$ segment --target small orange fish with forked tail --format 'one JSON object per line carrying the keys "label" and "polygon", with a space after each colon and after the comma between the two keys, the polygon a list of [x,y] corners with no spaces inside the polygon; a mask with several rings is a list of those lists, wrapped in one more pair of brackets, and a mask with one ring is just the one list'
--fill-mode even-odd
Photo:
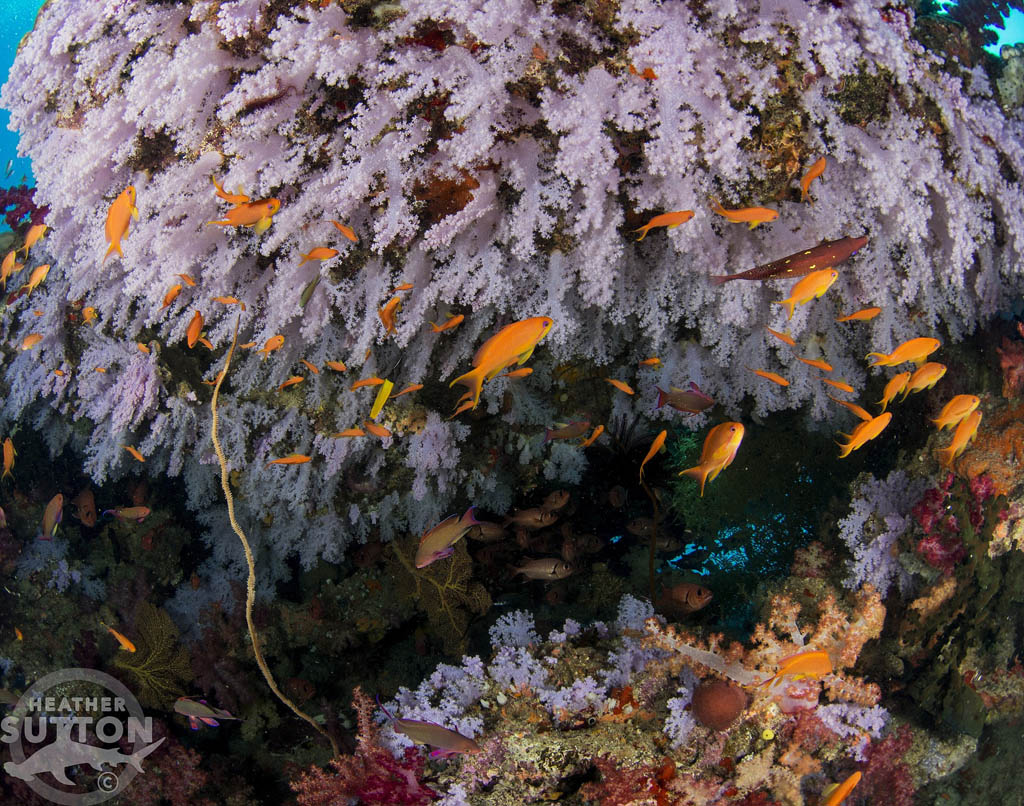
{"label": "small orange fish with forked tail", "polygon": [[744,435],[744,426],[738,422],[725,422],[711,429],[704,442],[699,465],[682,471],[678,475],[687,475],[699,481],[701,498],[706,482],[714,480],[720,472],[731,464],[735,457]]}

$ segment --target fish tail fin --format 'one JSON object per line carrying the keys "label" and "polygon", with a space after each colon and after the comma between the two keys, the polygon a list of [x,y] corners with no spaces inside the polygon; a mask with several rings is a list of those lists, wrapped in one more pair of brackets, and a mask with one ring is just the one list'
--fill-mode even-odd
{"label": "fish tail fin", "polygon": [[656,408],[659,409],[663,406],[665,402],[668,397],[668,393],[656,386],[658,393],[658,398]]}
{"label": "fish tail fin", "polygon": [[123,252],[122,252],[119,240],[115,240],[111,242],[111,243],[107,251],[101,264],[102,266],[115,250],[119,256],[123,259]]}
{"label": "fish tail fin", "polygon": [[838,458],[844,458],[849,455],[852,451],[852,438],[850,441],[844,444],[844,443],[837,442],[836,444],[840,446],[841,451]]}
{"label": "fish tail fin", "polygon": [[304,254],[300,253],[300,255],[302,259],[298,265],[300,267],[310,260],[309,256]]}
{"label": "fish tail fin", "polygon": [[485,369],[481,367],[477,367],[449,382],[449,389],[456,384],[461,384],[466,386],[472,394],[472,398],[473,404],[471,408],[475,409],[478,404],[483,385]]}
{"label": "fish tail fin", "polygon": [[633,231],[642,233],[638,239],[637,237],[637,242],[642,241],[646,236],[646,235],[650,229],[650,227],[646,225]]}
{"label": "fish tail fin", "polygon": [[787,321],[791,319],[793,314],[795,310],[796,304],[794,301],[786,299],[788,300],[776,301],[772,303],[781,305],[785,307],[787,311]]}
{"label": "fish tail fin", "polygon": [[703,465],[699,465],[682,471],[678,475],[686,475],[698,481],[700,485],[700,495],[703,496],[704,488],[709,472]]}
{"label": "fish tail fin", "polygon": [[872,358],[873,356],[877,356],[877,360],[870,364],[871,367],[878,366],[884,366],[889,358],[888,354],[872,352],[867,354],[865,358],[868,359]]}
{"label": "fish tail fin", "polygon": [[710,279],[712,285],[717,286],[721,285],[731,280],[736,279],[733,275],[718,275],[716,276],[711,276]]}
{"label": "fish tail fin", "polygon": [[476,506],[470,506],[464,514],[461,519],[464,524],[475,525],[481,523],[475,517],[474,511]]}
{"label": "fish tail fin", "polygon": [[940,463],[945,467],[951,467],[956,456],[955,452],[952,446],[949,447],[940,449],[939,448],[938,453],[940,456]]}

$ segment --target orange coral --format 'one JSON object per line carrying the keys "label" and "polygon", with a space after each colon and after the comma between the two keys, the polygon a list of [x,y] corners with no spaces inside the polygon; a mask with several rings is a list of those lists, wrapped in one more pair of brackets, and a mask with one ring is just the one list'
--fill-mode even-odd
{"label": "orange coral", "polygon": [[956,461],[954,467],[957,473],[966,478],[973,478],[984,473],[989,475],[993,482],[996,495],[1008,495],[1019,485],[1021,477],[1020,469],[1024,456],[1024,403],[1015,403],[985,414],[974,442]]}

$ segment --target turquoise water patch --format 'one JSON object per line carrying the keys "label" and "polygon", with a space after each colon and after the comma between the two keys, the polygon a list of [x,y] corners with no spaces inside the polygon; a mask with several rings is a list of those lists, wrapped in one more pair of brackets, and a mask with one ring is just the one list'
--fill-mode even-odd
{"label": "turquoise water patch", "polygon": [[[0,19],[4,20],[4,34],[0,39],[0,74],[5,82],[15,57],[18,45],[24,35],[32,29],[37,12],[43,4],[40,0],[0,0]],[[10,115],[6,109],[0,109],[0,172],[0,184],[7,185],[21,182],[21,177],[25,175],[28,185],[34,184],[30,161],[17,155],[17,133],[9,131]],[[10,178],[5,177],[8,161],[12,161]]]}

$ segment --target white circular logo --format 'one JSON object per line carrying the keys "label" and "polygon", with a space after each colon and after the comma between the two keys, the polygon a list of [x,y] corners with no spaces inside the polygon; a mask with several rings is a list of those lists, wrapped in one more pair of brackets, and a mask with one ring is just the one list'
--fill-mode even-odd
{"label": "white circular logo", "polygon": [[[55,803],[71,806],[89,806],[102,803],[124,792],[136,775],[143,771],[142,760],[159,747],[163,740],[152,742],[152,720],[144,715],[139,703],[122,683],[109,675],[92,669],[75,668],[62,670],[46,675],[26,690],[10,714],[1,721],[0,740],[8,745],[12,759],[2,765],[6,775],[24,780],[35,793]],[[90,792],[74,792],[57,788],[50,781],[72,788],[77,782],[68,776],[77,767],[88,767],[98,772]],[[103,688],[113,696],[69,696],[64,685],[76,682],[90,682]],[[55,727],[56,738],[26,758],[22,740],[38,744],[51,737],[49,726]],[[130,753],[122,752],[118,743],[126,737]]]}

